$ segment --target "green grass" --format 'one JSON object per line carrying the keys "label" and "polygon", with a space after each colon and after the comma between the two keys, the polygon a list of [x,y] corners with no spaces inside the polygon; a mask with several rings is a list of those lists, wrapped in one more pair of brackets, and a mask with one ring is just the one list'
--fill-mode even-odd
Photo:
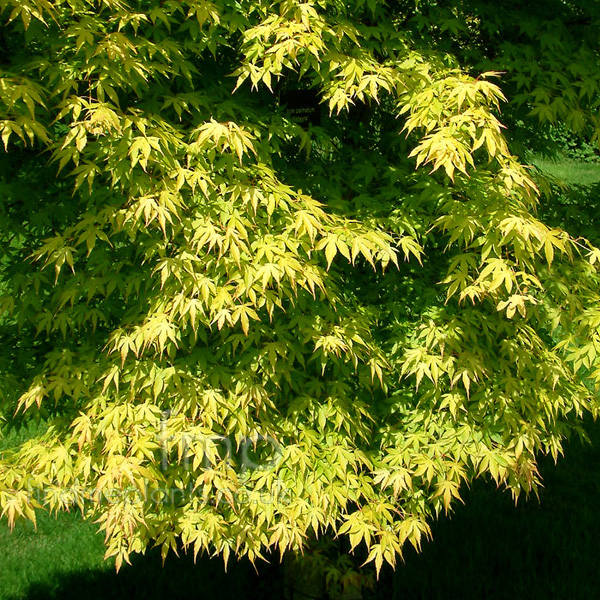
{"label": "green grass", "polygon": [[540,196],[539,217],[550,226],[563,228],[576,238],[583,236],[596,245],[600,245],[600,161],[580,161],[563,157],[558,160],[535,155],[530,158],[530,162],[536,166],[548,180],[539,182],[544,193]]}
{"label": "green grass", "polygon": [[600,162],[584,162],[566,158],[561,158],[556,160],[535,156],[532,160],[533,164],[539,168],[545,174],[551,176],[570,186],[588,186],[600,183]]}
{"label": "green grass", "polygon": [[104,549],[102,537],[95,535],[93,526],[83,521],[77,513],[65,513],[56,518],[43,513],[38,513],[37,532],[31,523],[19,523],[11,534],[5,524],[0,530],[0,546],[3,550],[0,556],[0,598],[3,600],[27,598],[30,591],[43,588],[48,597],[62,597],[61,587],[63,578],[73,574],[94,571],[98,573],[110,573],[114,568],[114,563],[103,560]]}
{"label": "green grass", "polygon": [[152,549],[145,555],[132,557],[132,565],[124,565],[119,573],[115,572],[114,560],[103,561],[104,549],[102,536],[98,534],[93,523],[83,521],[77,513],[59,514],[57,518],[42,514],[38,519],[37,532],[30,523],[19,523],[11,534],[5,525],[0,531],[0,600],[82,600],[98,600],[102,599],[121,600],[179,598],[234,598],[241,600],[256,598],[255,591],[266,586],[268,581],[257,581],[257,575],[247,562],[232,563],[226,574],[221,559],[204,559],[195,564],[191,556],[170,556],[163,567],[160,554]]}

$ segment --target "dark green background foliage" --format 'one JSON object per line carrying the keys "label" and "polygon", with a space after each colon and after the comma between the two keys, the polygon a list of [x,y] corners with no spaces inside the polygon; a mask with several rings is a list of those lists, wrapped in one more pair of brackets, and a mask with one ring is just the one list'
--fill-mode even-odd
{"label": "dark green background foliage", "polygon": [[[156,543],[164,555],[182,545],[192,551],[250,558],[314,546],[316,538],[336,534],[379,570],[385,561],[393,566],[406,541],[418,549],[434,518],[448,511],[466,483],[483,476],[509,488],[515,496],[538,488],[537,455],[559,456],[564,439],[581,428],[582,415],[598,413],[600,251],[585,215],[593,211],[592,180],[564,184],[539,163],[567,140],[583,150],[599,138],[598,4],[590,2],[520,3],[464,2],[264,2],[250,1],[2,0],[1,160],[0,359],[2,414],[8,423],[39,422],[38,432],[2,451],[0,504],[11,525],[20,517],[35,518],[34,508],[67,509],[74,504],[99,523],[116,564]],[[298,124],[281,101],[295,90],[309,91],[322,102],[320,124]]]}

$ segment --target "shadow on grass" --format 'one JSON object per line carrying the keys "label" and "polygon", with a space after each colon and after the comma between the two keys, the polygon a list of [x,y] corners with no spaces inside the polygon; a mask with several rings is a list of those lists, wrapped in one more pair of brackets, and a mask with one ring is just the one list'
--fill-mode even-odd
{"label": "shadow on grass", "polygon": [[275,597],[270,590],[260,593],[261,588],[265,588],[265,582],[259,580],[251,565],[246,563],[230,564],[226,574],[224,570],[222,560],[198,560],[196,565],[189,556],[168,559],[163,567],[159,553],[151,552],[147,555],[134,558],[131,565],[124,566],[120,573],[103,570],[92,570],[59,576],[54,584],[50,587],[46,584],[34,584],[27,591],[25,598],[32,600],[60,599],[65,600],[98,600],[103,599],[118,600],[165,599],[169,598],[196,599],[237,599],[241,600],[270,597]]}
{"label": "shadow on grass", "polygon": [[263,564],[259,575],[248,560],[230,560],[226,572],[222,559],[199,556],[195,563],[192,554],[180,553],[179,557],[171,553],[163,564],[159,548],[148,550],[145,555],[132,555],[130,565],[124,564],[119,572],[115,570],[114,559],[103,560],[104,549],[103,536],[96,533],[94,524],[82,520],[78,513],[61,514],[56,518],[40,514],[37,532],[30,523],[21,523],[11,535],[5,529],[0,537],[0,600],[109,600],[161,600],[169,598],[194,599],[220,599],[253,600],[263,598],[279,598],[279,564]]}
{"label": "shadow on grass", "polygon": [[[538,499],[520,500],[516,509],[510,495],[480,481],[464,494],[465,505],[459,505],[450,517],[442,517],[433,526],[433,541],[425,544],[421,555],[407,549],[404,562],[394,571],[384,569],[375,590],[364,593],[365,600],[503,599],[546,600],[550,598],[584,600],[600,597],[600,570],[598,566],[600,542],[600,424],[587,427],[594,442],[593,448],[573,440],[556,466],[551,459],[543,459],[540,464],[545,486]],[[231,561],[226,574],[221,559],[198,559],[196,566],[190,556],[170,556],[163,567],[158,551],[136,557],[117,574],[112,563],[101,563],[101,541],[86,524],[79,524],[70,516],[66,526],[83,527],[80,535],[69,535],[62,520],[60,528],[47,532],[48,552],[77,554],[77,548],[72,546],[79,538],[82,545],[99,544],[97,549],[82,548],[81,554],[95,557],[84,564],[51,569],[45,579],[31,579],[12,594],[0,589],[1,600],[98,599],[148,600],[169,598],[236,600],[254,599],[277,600],[284,598],[282,570],[278,564],[260,566],[258,575],[248,562]],[[64,535],[63,549],[55,543],[58,535]],[[0,567],[7,560],[0,556]]]}

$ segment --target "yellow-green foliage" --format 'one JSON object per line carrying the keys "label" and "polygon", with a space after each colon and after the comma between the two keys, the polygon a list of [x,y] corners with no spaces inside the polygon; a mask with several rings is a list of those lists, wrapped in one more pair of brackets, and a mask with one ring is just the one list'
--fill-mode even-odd
{"label": "yellow-green foliage", "polygon": [[[46,432],[1,455],[0,504],[10,523],[41,505],[57,510],[77,504],[105,530],[108,553],[121,562],[153,542],[175,550],[179,542],[198,551],[260,557],[269,549],[301,549],[310,537],[327,532],[347,535],[353,548],[365,543],[369,561],[394,563],[406,541],[418,548],[432,516],[448,509],[466,482],[484,474],[518,493],[538,485],[535,453],[557,453],[584,411],[598,411],[594,390],[600,382],[599,250],[535,218],[538,192],[529,170],[512,154],[500,120],[506,92],[513,112],[525,106],[541,119],[563,119],[579,128],[593,126],[598,77],[581,85],[589,60],[548,84],[536,53],[566,53],[565,31],[529,32],[530,57],[504,46],[497,63],[476,53],[503,28],[518,27],[497,3],[379,2],[216,0],[2,0],[0,103],[2,214],[0,273],[2,411],[7,418],[40,415],[50,423]],[[322,103],[321,125],[297,124],[280,100],[284,91],[311,88]],[[572,64],[598,50],[585,36],[571,52]],[[556,3],[564,13],[574,11],[586,29],[587,3]]]}

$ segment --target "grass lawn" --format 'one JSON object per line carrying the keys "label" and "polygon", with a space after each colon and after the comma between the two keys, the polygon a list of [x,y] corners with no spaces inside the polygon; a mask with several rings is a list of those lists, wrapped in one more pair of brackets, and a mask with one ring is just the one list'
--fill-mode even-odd
{"label": "grass lawn", "polygon": [[222,560],[199,560],[196,566],[190,556],[177,557],[173,555],[168,558],[164,567],[158,552],[150,551],[144,556],[132,556],[132,564],[123,566],[119,573],[115,573],[114,560],[103,561],[104,549],[102,536],[97,533],[94,524],[85,522],[75,513],[60,514],[57,518],[43,514],[39,515],[37,532],[30,523],[20,523],[11,534],[5,524],[0,530],[0,546],[3,550],[0,556],[0,600],[44,600],[48,599],[75,600],[122,600],[180,598],[186,599],[211,598],[244,600],[254,598],[259,583],[251,565],[244,563],[230,564],[229,574],[225,573]]}
{"label": "grass lawn", "polygon": [[555,160],[536,156],[532,158],[532,163],[539,168],[542,172],[555,178],[569,185],[584,186],[589,186],[595,184],[600,183],[600,162],[584,162],[566,158]]}
{"label": "grass lawn", "polygon": [[77,513],[61,514],[58,519],[39,512],[36,532],[32,523],[19,523],[11,534],[5,524],[0,530],[0,593],[2,600],[15,598],[26,598],[28,592],[42,588],[49,597],[60,597],[61,578],[73,573],[92,571],[110,573],[114,568],[112,564],[103,561],[103,538],[95,534],[93,527],[83,521]]}
{"label": "grass lawn", "polygon": [[549,225],[563,228],[576,238],[582,235],[598,247],[600,243],[600,161],[592,162],[579,161],[562,157],[559,161],[537,155],[530,158],[530,162],[538,168],[544,176],[548,177],[548,182],[542,182],[541,189],[545,190],[549,184],[552,193],[550,198],[544,192],[540,198],[539,215],[543,221]]}

